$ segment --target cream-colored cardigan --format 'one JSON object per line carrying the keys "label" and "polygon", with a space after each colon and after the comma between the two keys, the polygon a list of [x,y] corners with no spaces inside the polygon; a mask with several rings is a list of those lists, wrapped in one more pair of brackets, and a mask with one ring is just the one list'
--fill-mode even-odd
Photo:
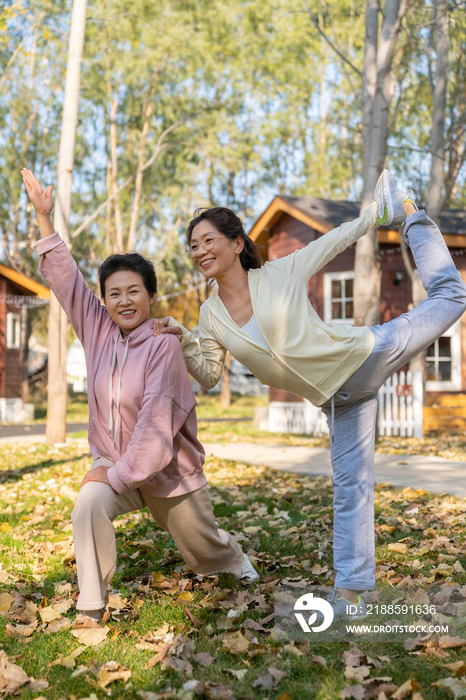
{"label": "cream-colored cardigan", "polygon": [[252,306],[258,326],[270,349],[265,349],[253,341],[232,319],[216,291],[201,307],[199,323],[199,344],[190,332],[171,317],[168,325],[178,325],[182,330],[181,343],[189,372],[204,389],[215,387],[221,377],[227,349],[264,384],[295,393],[320,406],[335,393],[371,354],[375,339],[369,328],[323,322],[309,303],[307,281],[338,254],[376,226],[376,206],[374,202],[363,213],[361,217],[332,230],[306,246],[283,258],[266,262],[261,268],[248,271],[248,282]]}

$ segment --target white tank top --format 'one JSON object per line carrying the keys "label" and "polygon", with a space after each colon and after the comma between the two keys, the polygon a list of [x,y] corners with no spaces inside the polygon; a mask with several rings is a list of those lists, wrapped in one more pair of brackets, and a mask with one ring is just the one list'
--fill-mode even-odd
{"label": "white tank top", "polygon": [[269,349],[269,348],[259,328],[254,314],[253,314],[251,318],[246,325],[241,328],[252,340],[265,349]]}

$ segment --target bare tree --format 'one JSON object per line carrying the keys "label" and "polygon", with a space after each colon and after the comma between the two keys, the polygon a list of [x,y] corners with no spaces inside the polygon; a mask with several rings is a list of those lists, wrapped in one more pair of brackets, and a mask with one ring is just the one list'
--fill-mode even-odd
{"label": "bare tree", "polygon": [[[395,48],[402,22],[407,10],[407,0],[386,0],[383,9],[379,0],[366,0],[366,23],[363,68],[362,73],[337,45],[335,40],[331,40],[324,31],[308,0],[304,0],[313,25],[343,62],[344,70],[350,67],[362,82],[361,90],[363,125],[363,176],[364,180],[361,211],[370,204],[376,182],[385,164],[387,146],[389,110],[393,96],[393,83],[391,73]],[[357,241],[355,260],[354,315],[356,325],[372,325],[379,322],[380,314],[380,297],[381,277],[377,233],[375,229]],[[382,13],[382,22],[379,30],[379,20]]]}
{"label": "bare tree", "polygon": [[31,308],[27,305],[23,305],[21,311],[21,397],[24,404],[29,402],[28,362],[29,348],[29,342],[31,334]]}
{"label": "bare tree", "polygon": [[[58,164],[56,199],[54,217],[54,226],[68,245],[70,244],[69,223],[71,204],[71,191],[79,100],[81,67],[85,30],[87,0],[74,0],[73,4],[69,42],[63,111]],[[48,392],[46,442],[51,443],[64,442],[66,437],[67,378],[66,373],[67,337],[67,318],[53,293],[50,300],[49,327]]]}
{"label": "bare tree", "polygon": [[[433,100],[431,150],[432,155],[426,209],[427,214],[438,224],[444,201],[443,188],[445,177],[445,121],[447,86],[447,78],[449,47],[449,22],[447,0],[436,0],[436,26],[432,25],[431,34],[431,41],[435,30],[436,34],[435,46],[436,60],[435,77],[433,72],[429,53],[429,71]],[[402,259],[412,286],[412,302],[409,308],[414,308],[427,298],[427,294],[422,284],[418,270],[412,265],[404,238],[400,232]],[[412,359],[410,363],[411,371],[421,370],[425,381],[426,373],[426,351],[424,350]]]}
{"label": "bare tree", "polygon": [[127,249],[131,251],[134,247],[137,224],[138,220],[140,203],[142,191],[143,173],[142,168],[144,164],[144,157],[146,146],[151,114],[153,106],[152,99],[152,93],[150,92],[148,98],[144,101],[142,117],[143,125],[140,136],[137,175],[136,175],[134,196],[129,230],[127,244]]}
{"label": "bare tree", "polygon": [[112,203],[114,200],[129,184],[154,163],[160,153],[170,145],[164,142],[165,138],[174,130],[184,123],[185,120],[179,120],[168,127],[161,133],[153,153],[146,163],[124,181],[102,204],[97,207],[91,215],[87,217],[83,223],[75,230],[71,234],[72,239],[76,237],[91,224],[108,205]]}
{"label": "bare tree", "polygon": [[438,224],[444,201],[443,188],[445,177],[445,117],[449,47],[449,18],[447,10],[447,0],[436,0],[437,13],[436,30],[436,60],[435,81],[430,70],[433,101],[431,150],[432,157],[426,207],[427,214]]}
{"label": "bare tree", "polygon": [[[393,95],[393,85],[391,77],[391,71],[395,47],[407,6],[407,0],[386,0],[383,10],[383,17],[379,33],[379,15],[381,11],[378,0],[367,0],[366,11],[366,30],[364,60],[362,97],[363,107],[363,175],[364,181],[361,211],[370,204],[377,179],[384,167],[387,147],[389,110]],[[356,325],[374,325],[380,321],[380,300],[381,274],[377,235],[377,230],[375,229],[357,241],[355,256],[354,313]]]}
{"label": "bare tree", "polygon": [[220,396],[221,400],[221,406],[225,408],[231,406],[231,390],[230,386],[231,370],[231,363],[232,357],[230,352],[226,352],[224,367],[223,372],[221,386],[221,392]]}

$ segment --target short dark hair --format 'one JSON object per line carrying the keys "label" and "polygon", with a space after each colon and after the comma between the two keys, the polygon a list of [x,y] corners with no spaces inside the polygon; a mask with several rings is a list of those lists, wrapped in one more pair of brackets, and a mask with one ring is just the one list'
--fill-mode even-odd
{"label": "short dark hair", "polygon": [[243,238],[244,242],[244,247],[239,257],[242,266],[245,270],[261,268],[262,264],[258,248],[250,238],[246,235],[242,221],[233,211],[226,207],[213,207],[211,208],[200,208],[195,211],[193,217],[188,226],[186,232],[188,245],[190,245],[193,230],[195,226],[204,220],[210,221],[223,236],[233,239],[239,236]]}
{"label": "short dark hair", "polygon": [[100,266],[98,272],[101,294],[101,298],[105,299],[105,286],[107,278],[114,273],[120,270],[128,270],[138,273],[142,278],[145,287],[149,295],[155,295],[157,291],[157,280],[154,265],[142,256],[136,253],[127,253],[125,254],[115,254],[108,257]]}

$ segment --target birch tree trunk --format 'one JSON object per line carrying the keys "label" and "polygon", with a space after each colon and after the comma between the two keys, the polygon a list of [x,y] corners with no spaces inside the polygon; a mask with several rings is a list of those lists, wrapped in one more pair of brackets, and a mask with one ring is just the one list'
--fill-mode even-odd
{"label": "birch tree trunk", "polygon": [[[63,111],[58,164],[57,190],[55,199],[54,226],[66,243],[70,244],[69,220],[70,216],[72,175],[77,124],[81,66],[84,41],[87,0],[74,0],[73,4],[69,42]],[[67,318],[53,293],[50,301],[49,324],[48,388],[46,443],[66,442],[66,432],[67,378],[66,374],[67,332]]]}
{"label": "birch tree trunk", "polygon": [[152,102],[150,101],[143,107],[143,127],[140,138],[138,164],[138,170],[135,183],[135,188],[132,211],[127,244],[128,250],[132,250],[134,246],[136,230],[139,213],[140,201],[141,197],[143,176],[142,167],[144,163],[144,157],[147,140],[147,136],[149,129],[149,121],[152,109]]}
{"label": "birch tree trunk", "polygon": [[[432,124],[431,149],[432,156],[427,201],[426,212],[438,225],[444,200],[442,192],[445,176],[444,160],[445,156],[445,116],[449,43],[449,29],[447,7],[447,0],[436,0],[437,11],[436,32],[436,63],[435,80],[432,86],[433,103]],[[411,266],[406,246],[402,240],[402,251],[404,264],[412,283],[412,307],[415,307],[427,298],[427,294],[421,282],[419,272]],[[412,359],[410,363],[410,371],[422,370],[424,384],[426,377],[426,349]]]}
{"label": "birch tree trunk", "polygon": [[221,399],[221,407],[229,407],[231,404],[231,391],[230,387],[231,367],[231,361],[232,357],[228,350],[225,357],[225,362],[222,376],[221,391],[220,397]]}
{"label": "birch tree trunk", "polygon": [[[367,0],[366,9],[366,26],[362,86],[363,142],[363,177],[364,181],[361,211],[369,205],[372,199],[373,185],[370,179],[371,165],[371,151],[377,76],[378,21],[379,17],[379,5],[378,0]],[[373,325],[378,322],[380,311],[380,270],[377,231],[371,230],[357,242],[355,253],[354,316],[356,325]]]}
{"label": "birch tree trunk", "polygon": [[[366,30],[363,75],[362,97],[363,103],[363,154],[364,182],[361,211],[367,207],[372,200],[373,190],[385,163],[388,133],[388,117],[393,94],[391,72],[394,50],[401,26],[407,7],[407,0],[386,0],[383,11],[383,18],[379,38],[379,15],[380,9],[377,0],[367,0],[366,11]],[[379,323],[380,313],[381,271],[377,235],[377,230],[373,230],[357,241],[355,257],[354,314],[356,325],[373,325]]]}
{"label": "birch tree trunk", "polygon": [[21,310],[21,396],[23,403],[29,403],[29,398],[28,366],[29,342],[31,333],[31,309],[27,306],[23,306]]}
{"label": "birch tree trunk", "polygon": [[445,155],[445,112],[447,88],[447,79],[449,48],[449,21],[447,9],[447,0],[437,0],[436,45],[436,60],[435,83],[433,87],[433,106],[431,148],[432,157],[426,209],[426,213],[438,224],[440,219],[440,214],[443,204],[442,190],[445,177],[445,169],[444,165]]}
{"label": "birch tree trunk", "polygon": [[[108,92],[111,103],[110,126],[111,169],[112,194],[116,194],[118,187],[118,166],[117,143],[116,117],[119,103],[118,90],[118,84],[116,88],[115,95],[112,95],[112,87],[110,81],[108,81]],[[114,252],[123,253],[124,251],[122,219],[118,195],[116,195],[113,202],[115,218],[116,239],[114,243]]]}

